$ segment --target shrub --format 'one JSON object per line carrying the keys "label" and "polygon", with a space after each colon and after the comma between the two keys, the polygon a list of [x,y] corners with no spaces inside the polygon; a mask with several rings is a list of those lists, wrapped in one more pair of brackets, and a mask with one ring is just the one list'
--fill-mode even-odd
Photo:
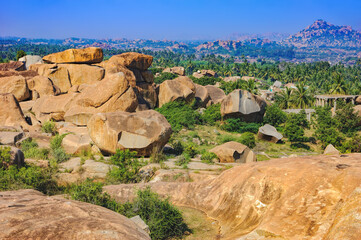
{"label": "shrub", "polygon": [[154,147],[150,156],[150,162],[154,163],[158,163],[163,162],[167,160],[167,158],[163,153],[163,152],[156,147],[155,148]]}
{"label": "shrub", "polygon": [[194,143],[187,143],[184,147],[184,153],[188,154],[191,158],[195,157],[198,152],[196,147]]}
{"label": "shrub", "polygon": [[220,103],[216,104],[214,104],[210,106],[207,108],[206,109],[201,116],[203,123],[207,124],[208,125],[215,125],[216,122],[220,120],[221,120]]}
{"label": "shrub", "polygon": [[226,120],[225,121],[223,125],[221,125],[221,129],[230,132],[236,132],[241,133],[248,132],[257,133],[260,126],[260,124],[254,123],[248,123],[244,122],[240,119],[236,118],[230,118]]}
{"label": "shrub", "polygon": [[10,153],[11,149],[12,148],[4,146],[6,147],[0,147],[0,167],[2,168],[6,168],[10,165],[11,161],[11,155]]}
{"label": "shrub", "polygon": [[238,137],[231,135],[220,135],[218,136],[217,137],[217,141],[221,144],[232,141],[237,141],[239,140]]}
{"label": "shrub", "polygon": [[336,121],[337,127],[342,133],[349,134],[357,130],[357,128],[361,120],[357,113],[354,109],[352,103],[347,103],[349,104],[342,104],[340,108],[336,111],[335,119]]}
{"label": "shrub", "polygon": [[344,141],[340,148],[341,152],[345,153],[360,152],[361,152],[361,137],[359,135],[355,135],[350,139],[346,141]]}
{"label": "shrub", "polygon": [[176,140],[175,140],[170,143],[174,150],[175,154],[182,154],[183,150],[184,152],[184,147],[182,143],[180,141]]}
{"label": "shrub", "polygon": [[194,83],[204,86],[209,85],[215,85],[216,83],[221,81],[221,79],[216,77],[209,77],[205,76],[200,78],[196,78],[192,76],[190,76],[190,77]]}
{"label": "shrub", "polygon": [[160,84],[166,80],[171,80],[177,78],[178,76],[177,74],[166,72],[162,73],[160,73],[160,76],[154,78],[154,82],[157,84]]}
{"label": "shrub", "polygon": [[183,128],[193,129],[191,128],[193,128],[195,124],[199,124],[200,122],[201,117],[199,113],[194,110],[191,106],[183,101],[173,101],[175,102],[171,102],[164,104],[161,108],[155,109],[159,112],[163,115],[164,115],[167,120],[170,124],[172,128],[173,131],[177,132]]}
{"label": "shrub", "polygon": [[63,139],[67,134],[58,135],[58,134],[51,139],[50,143],[51,153],[56,162],[59,163],[66,161],[70,159],[70,157],[65,151],[62,147],[61,144]]}
{"label": "shrub", "polygon": [[187,153],[184,153],[176,160],[175,164],[178,166],[188,166],[186,165],[190,162],[191,158]]}
{"label": "shrub", "polygon": [[119,182],[120,183],[136,183],[140,181],[141,179],[141,175],[140,177],[139,171],[142,165],[140,161],[135,157],[137,153],[133,151],[133,152],[128,149],[124,150],[124,151],[117,149],[116,153],[112,156],[111,156],[110,160],[112,164],[116,165],[116,167],[113,167],[108,173],[108,181],[112,182],[113,183]]}
{"label": "shrub", "polygon": [[250,148],[254,148],[256,145],[255,137],[253,133],[249,132],[246,132],[242,134],[239,141],[243,144],[249,147]]}
{"label": "shrub", "polygon": [[287,118],[287,117],[286,113],[281,110],[276,104],[271,105],[266,108],[265,116],[263,121],[264,123],[272,125],[272,126],[277,127],[281,124],[286,122]]}
{"label": "shrub", "polygon": [[202,152],[201,158],[202,162],[209,164],[213,164],[214,163],[213,160],[218,158],[216,154],[213,153],[208,151],[203,151],[205,152]]}
{"label": "shrub", "polygon": [[21,144],[21,148],[24,154],[25,158],[44,159],[48,159],[49,150],[44,148],[39,148],[37,143],[34,141],[29,139],[25,139]]}
{"label": "shrub", "polygon": [[50,134],[55,135],[57,132],[57,130],[54,122],[52,121],[48,121],[44,122],[41,128],[42,131],[46,133],[52,133]]}

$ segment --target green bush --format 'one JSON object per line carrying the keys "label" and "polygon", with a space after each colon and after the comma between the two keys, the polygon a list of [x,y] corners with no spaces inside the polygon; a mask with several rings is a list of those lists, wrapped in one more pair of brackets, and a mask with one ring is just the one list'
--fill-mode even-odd
{"label": "green bush", "polygon": [[217,136],[217,139],[218,143],[222,144],[227,142],[236,141],[236,142],[240,140],[239,139],[237,136],[229,135],[221,135]]}
{"label": "green bush", "polygon": [[210,106],[207,108],[206,109],[201,116],[202,122],[208,125],[212,125],[211,126],[215,125],[216,122],[221,120],[220,103],[216,104],[214,104]]}
{"label": "green bush", "polygon": [[185,166],[183,167],[188,166],[186,165],[190,162],[191,158],[187,153],[184,153],[176,160],[175,164],[178,166]]}
{"label": "green bush", "polygon": [[122,150],[117,149],[116,153],[110,158],[110,162],[116,166],[111,169],[108,173],[108,181],[112,183],[136,183],[140,181],[141,177],[139,173],[140,168],[142,167],[142,163],[136,158],[136,152],[133,152],[128,149],[122,151]]}
{"label": "green bush", "polygon": [[203,151],[201,157],[201,161],[208,164],[212,164],[214,163],[213,160],[218,158],[217,155],[211,152],[207,151]]}
{"label": "green bush", "polygon": [[70,155],[68,155],[62,147],[61,145],[62,141],[67,134],[58,135],[58,134],[52,138],[50,142],[51,154],[57,163],[60,163],[66,161],[70,159]]}
{"label": "green bush", "polygon": [[55,135],[57,132],[57,130],[54,122],[52,121],[48,121],[44,122],[41,128],[42,131],[46,133],[52,133],[50,134]]}
{"label": "green bush", "polygon": [[175,140],[171,141],[170,145],[173,147],[174,151],[174,153],[178,155],[183,153],[184,149],[184,147],[182,143],[178,140]]}
{"label": "green bush", "polygon": [[185,144],[183,152],[187,154],[192,158],[196,156],[198,152],[196,146],[193,142],[188,142],[190,143]]}
{"label": "green bush", "polygon": [[152,152],[150,156],[150,162],[155,163],[159,163],[163,162],[167,160],[167,158],[165,154],[163,154],[163,152],[157,148],[153,148]]}
{"label": "green bush", "polygon": [[250,148],[254,148],[256,145],[255,137],[253,133],[249,132],[246,132],[242,134],[239,141],[243,144],[249,147]]}
{"label": "green bush", "polygon": [[336,111],[335,119],[337,123],[337,127],[342,133],[349,134],[356,131],[358,126],[361,121],[361,119],[358,115],[354,108],[352,103],[347,103],[349,104],[342,103],[344,104],[338,104],[341,105]]}
{"label": "green bush", "polygon": [[171,102],[164,104],[161,108],[155,109],[159,112],[163,115],[164,115],[167,120],[170,124],[172,128],[173,131],[177,132],[182,129],[184,128],[193,129],[194,125],[201,123],[200,118],[201,120],[201,118],[200,114],[196,111],[188,104],[183,101],[173,101],[175,102]]}
{"label": "green bush", "polygon": [[33,140],[27,139],[21,143],[21,150],[23,151],[25,158],[42,159],[48,159],[49,151],[48,149],[43,148],[39,148],[37,143]]}
{"label": "green bush", "polygon": [[166,80],[171,80],[177,78],[178,76],[177,74],[166,72],[162,73],[160,73],[160,76],[154,78],[154,82],[157,84],[160,84]]}
{"label": "green bush", "polygon": [[276,104],[271,105],[266,108],[265,116],[263,121],[265,124],[269,124],[275,127],[277,127],[282,124],[286,122],[287,118],[287,117],[286,113],[281,110]]}
{"label": "green bush", "polygon": [[340,147],[341,152],[345,153],[360,152],[361,152],[361,136],[357,135],[356,135],[351,138],[351,139],[344,141]]}
{"label": "green bush", "polygon": [[200,78],[196,78],[192,76],[190,76],[190,77],[194,83],[204,86],[209,85],[215,85],[216,83],[221,81],[221,79],[216,77],[209,77],[205,76]]}
{"label": "green bush", "polygon": [[244,122],[240,119],[236,118],[232,118],[225,120],[225,121],[223,125],[221,125],[221,129],[230,132],[234,132],[241,133],[248,132],[257,133],[260,126],[260,124],[254,123],[248,123]]}
{"label": "green bush", "polygon": [[11,153],[10,155],[11,148],[6,146],[4,147],[0,147],[0,168],[6,168],[10,165],[11,161]]}

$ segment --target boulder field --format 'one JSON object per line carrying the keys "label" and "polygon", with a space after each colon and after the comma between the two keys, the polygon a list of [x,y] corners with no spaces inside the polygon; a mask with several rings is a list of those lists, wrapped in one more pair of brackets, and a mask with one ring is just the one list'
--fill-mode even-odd
{"label": "boulder field", "polygon": [[150,236],[131,220],[117,213],[102,207],[82,202],[66,199],[60,196],[55,196],[49,197],[37,191],[28,189],[30,190],[24,190],[0,192],[0,239],[86,239],[90,240],[103,239],[109,239],[150,240]]}
{"label": "boulder field", "polygon": [[183,183],[167,183],[161,182],[149,184],[113,185],[104,187],[105,191],[118,200],[124,202],[133,198],[135,193],[135,188],[141,188],[149,185],[155,191],[164,196],[170,196],[171,201],[177,205],[195,208],[205,212],[209,217],[218,221],[221,227],[220,232],[222,239],[343,239],[358,239],[361,235],[361,204],[361,154],[347,154],[349,155],[314,156],[276,159],[264,162],[248,163],[229,169],[214,179],[197,182]]}

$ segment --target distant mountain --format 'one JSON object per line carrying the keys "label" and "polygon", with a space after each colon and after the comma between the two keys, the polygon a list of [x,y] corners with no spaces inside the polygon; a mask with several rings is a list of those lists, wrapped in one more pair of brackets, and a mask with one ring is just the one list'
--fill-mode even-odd
{"label": "distant mountain", "polygon": [[287,39],[282,42],[282,43],[290,45],[297,47],[335,47],[339,48],[352,47],[361,48],[361,32],[354,30],[349,26],[337,26],[329,23],[323,20],[316,20],[313,24],[309,26],[305,29],[291,36]]}
{"label": "distant mountain", "polygon": [[290,35],[291,34],[272,32],[268,33],[260,34],[250,34],[238,33],[234,33],[228,38],[231,40],[243,41],[248,40],[257,39],[268,40],[278,42],[287,39]]}

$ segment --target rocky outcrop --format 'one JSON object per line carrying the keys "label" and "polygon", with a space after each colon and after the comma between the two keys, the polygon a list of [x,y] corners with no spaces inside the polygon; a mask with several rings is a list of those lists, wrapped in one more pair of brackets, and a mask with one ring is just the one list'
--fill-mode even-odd
{"label": "rocky outcrop", "polygon": [[26,70],[25,67],[24,63],[19,61],[18,62],[14,61],[13,62],[5,63],[0,63],[0,71],[21,71]]}
{"label": "rocky outcrop", "polygon": [[16,143],[21,140],[24,136],[24,132],[23,131],[20,127],[8,126],[0,126],[0,145],[7,145],[16,146]]}
{"label": "rocky outcrop", "polygon": [[231,141],[232,142],[227,142],[212,149],[209,151],[215,153],[219,159],[221,163],[225,163],[236,162],[245,163],[252,162],[256,161],[256,155],[246,146],[242,144],[237,142]]}
{"label": "rocky outcrop", "polygon": [[90,48],[80,49],[69,49],[62,52],[54,53],[43,57],[43,61],[47,63],[89,63],[87,64],[96,63],[100,63],[103,59],[103,52],[101,48],[95,47],[88,47]]}
{"label": "rocky outcrop", "polygon": [[91,150],[92,144],[91,146],[92,141],[89,135],[88,130],[86,127],[67,126],[60,129],[59,130],[59,134],[66,134],[62,141],[62,146],[66,152],[66,153],[71,154],[81,154],[82,152],[86,152]]}
{"label": "rocky outcrop", "polygon": [[323,154],[328,155],[339,155],[340,153],[340,151],[335,148],[332,144],[329,144],[325,149]]}
{"label": "rocky outcrop", "polygon": [[184,67],[174,67],[170,68],[166,68],[162,71],[165,72],[167,72],[176,74],[181,76],[185,76],[185,71]]}
{"label": "rocky outcrop", "polygon": [[211,99],[208,92],[207,88],[206,88],[203,86],[198,84],[194,84],[195,86],[195,98],[197,102],[197,104],[201,107],[206,107],[207,105],[211,100]]}
{"label": "rocky outcrop", "polygon": [[116,63],[116,65],[120,65],[128,68],[141,70],[144,71],[148,69],[151,65],[153,61],[153,57],[149,55],[142,54],[134,52],[128,52],[121,54],[112,56],[109,60],[110,63]]}
{"label": "rocky outcrop", "polygon": [[[149,184],[153,190],[164,196],[170,196],[171,201],[177,205],[192,207],[203,211],[210,217],[218,221],[220,225],[220,233],[221,239],[358,239],[361,235],[360,221],[361,208],[359,203],[361,188],[361,165],[360,160],[361,154],[348,154],[344,156],[307,156],[291,158],[274,159],[269,161],[243,164],[232,168],[224,172],[216,179],[187,183],[159,183]],[[134,196],[135,188],[141,188],[146,186],[145,184],[137,185],[122,184],[124,185],[105,186],[104,190],[119,201],[126,201]]]}
{"label": "rocky outcrop", "polygon": [[221,106],[221,115],[227,118],[231,117],[232,118],[240,118],[244,121],[249,122],[262,122],[265,111],[266,105],[266,101],[260,97],[252,94],[245,90],[234,90],[222,101]]}
{"label": "rocky outcrop", "polygon": [[19,75],[17,76],[1,77],[0,80],[0,93],[9,93],[13,94],[18,101],[22,101],[27,99],[31,96],[30,95],[26,80],[23,76]]}
{"label": "rocky outcrop", "polygon": [[143,156],[149,156],[154,148],[160,151],[169,139],[172,131],[170,125],[163,115],[153,110],[147,110],[134,113],[123,112],[99,113],[93,116],[88,123],[88,128],[90,136],[94,143],[104,152],[114,154],[117,149],[129,149],[133,151],[137,151],[138,155]]}
{"label": "rocky outcrop", "polygon": [[23,127],[28,125],[26,121],[23,113],[18,102],[14,96],[13,94],[0,94],[0,125],[3,126],[23,126]]}
{"label": "rocky outcrop", "polygon": [[215,71],[211,70],[200,70],[198,71],[193,73],[193,76],[197,78],[206,77],[218,77],[218,75]]}
{"label": "rocky outcrop", "polygon": [[242,79],[241,78],[240,76],[228,76],[230,77],[226,77],[222,80],[225,82],[236,82]]}
{"label": "rocky outcrop", "polygon": [[270,141],[276,143],[280,141],[283,137],[283,135],[277,131],[277,129],[271,125],[267,124],[265,124],[265,125],[259,128],[258,134],[258,138],[266,141]]}
{"label": "rocky outcrop", "polygon": [[159,89],[158,102],[159,100],[159,107],[160,107],[166,103],[178,100],[184,100],[187,102],[189,102],[193,100],[195,96],[195,86],[191,79],[187,77],[178,77],[178,78],[171,80],[167,80],[160,84]]}
{"label": "rocky outcrop", "polygon": [[28,70],[30,67],[30,65],[37,64],[42,64],[43,62],[42,58],[40,56],[36,55],[27,55],[23,57],[18,60],[20,62],[24,62],[25,64],[25,68]]}
{"label": "rocky outcrop", "polygon": [[27,84],[30,91],[31,91],[32,99],[35,100],[41,97],[46,96],[52,96],[60,94],[60,93],[59,89],[55,87],[50,79],[46,77],[42,76],[37,76],[27,81]]}
{"label": "rocky outcrop", "polygon": [[216,104],[222,102],[222,101],[226,96],[226,95],[223,90],[215,86],[211,85],[207,85],[205,86],[204,86],[207,90],[211,100],[213,104]]}
{"label": "rocky outcrop", "polygon": [[150,240],[149,235],[133,222],[124,216],[102,207],[83,202],[66,199],[60,196],[55,196],[49,197],[37,191],[28,189],[15,191],[0,192],[0,229],[1,227],[0,236],[1,239],[105,239],[112,240],[118,239],[141,240]]}

